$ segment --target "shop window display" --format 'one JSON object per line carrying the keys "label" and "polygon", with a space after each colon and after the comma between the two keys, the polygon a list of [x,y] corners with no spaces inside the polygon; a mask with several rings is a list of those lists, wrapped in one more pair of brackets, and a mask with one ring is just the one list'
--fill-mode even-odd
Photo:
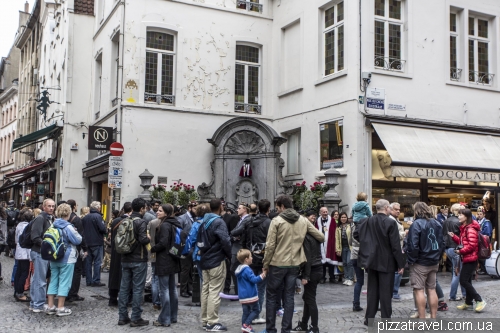
{"label": "shop window display", "polygon": [[343,124],[342,119],[338,121],[332,122],[320,125],[320,165],[322,170],[333,168],[343,168]]}

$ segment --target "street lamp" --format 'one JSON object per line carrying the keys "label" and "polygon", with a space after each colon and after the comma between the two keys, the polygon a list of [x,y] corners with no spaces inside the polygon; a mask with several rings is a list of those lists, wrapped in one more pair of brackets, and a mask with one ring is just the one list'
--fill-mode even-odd
{"label": "street lamp", "polygon": [[149,188],[151,185],[151,181],[154,177],[154,175],[149,172],[146,168],[145,171],[139,175],[140,180],[141,178],[141,182],[140,186],[144,189],[143,190],[139,195],[139,198],[142,198],[146,200],[151,200],[151,191],[150,193]]}

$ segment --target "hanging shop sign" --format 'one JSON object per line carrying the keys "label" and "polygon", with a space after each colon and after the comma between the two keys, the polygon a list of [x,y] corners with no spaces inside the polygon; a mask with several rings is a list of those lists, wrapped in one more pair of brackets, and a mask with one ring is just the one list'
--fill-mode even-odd
{"label": "hanging shop sign", "polygon": [[403,166],[392,166],[391,168],[393,177],[417,178],[426,179],[456,180],[478,182],[500,182],[500,173],[490,172],[471,171],[461,170],[455,170],[432,168],[405,167]]}
{"label": "hanging shop sign", "polygon": [[89,150],[109,150],[111,145],[113,142],[113,127],[89,126],[88,147]]}

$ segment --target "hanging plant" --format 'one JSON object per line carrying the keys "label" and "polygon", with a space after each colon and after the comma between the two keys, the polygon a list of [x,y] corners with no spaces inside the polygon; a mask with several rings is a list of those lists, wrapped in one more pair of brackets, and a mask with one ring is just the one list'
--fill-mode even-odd
{"label": "hanging plant", "polygon": [[163,203],[169,203],[173,205],[177,205],[187,207],[190,201],[196,201],[200,198],[198,194],[195,190],[195,187],[192,185],[181,183],[176,182],[172,185],[170,185],[170,189],[168,191],[165,185],[156,186],[156,184],[153,184],[153,190],[151,194],[152,197],[159,200]]}

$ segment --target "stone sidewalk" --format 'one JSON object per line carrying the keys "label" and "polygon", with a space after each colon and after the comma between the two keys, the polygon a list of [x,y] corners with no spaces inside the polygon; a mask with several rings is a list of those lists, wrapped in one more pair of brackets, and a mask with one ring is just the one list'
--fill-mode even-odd
{"label": "stone sidewalk", "polygon": [[[158,332],[162,331],[179,333],[184,332],[203,332],[199,319],[200,308],[190,306],[191,300],[179,297],[179,322],[168,328],[152,327],[152,321],[156,320],[159,312],[153,309],[151,303],[144,303],[143,318],[151,321],[148,327],[132,328],[126,326],[117,326],[118,316],[118,308],[107,306],[107,287],[96,288],[86,287],[83,281],[80,295],[86,298],[84,302],[67,303],[74,313],[70,316],[64,317],[48,316],[43,313],[33,313],[28,310],[28,303],[16,302],[13,296],[13,289],[10,285],[10,275],[13,266],[14,260],[1,255],[0,259],[4,281],[0,286],[0,333],[21,332],[126,332],[145,331]],[[327,283],[318,287],[318,304],[320,311],[320,332],[367,332],[366,328],[363,324],[364,312],[352,312],[352,306],[353,288],[339,284]],[[456,309],[457,302],[448,302],[449,311],[437,313],[439,318],[500,318],[499,298],[500,294],[500,280],[494,280],[489,277],[480,276],[480,281],[474,283],[478,291],[488,303],[485,311],[479,314],[471,311],[461,311]],[[228,327],[228,332],[235,333],[241,332],[241,307],[239,303],[222,300],[220,312],[221,322]],[[413,308],[411,289],[408,285],[400,288],[401,300],[393,303],[393,318],[408,318]],[[439,279],[447,300],[451,277],[450,273],[439,273]],[[302,312],[302,299],[298,294],[295,298],[295,307],[298,312],[294,317],[294,326]],[[254,329],[258,332],[264,329],[266,325],[255,325]],[[108,274],[102,273],[102,282],[107,284]],[[366,295],[362,294],[361,302],[363,307],[366,303]],[[278,330],[280,327],[280,320],[278,316],[277,323]]]}

